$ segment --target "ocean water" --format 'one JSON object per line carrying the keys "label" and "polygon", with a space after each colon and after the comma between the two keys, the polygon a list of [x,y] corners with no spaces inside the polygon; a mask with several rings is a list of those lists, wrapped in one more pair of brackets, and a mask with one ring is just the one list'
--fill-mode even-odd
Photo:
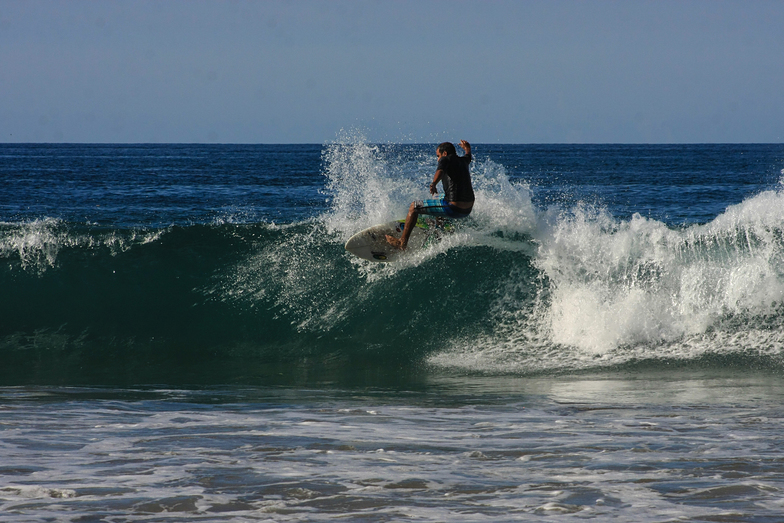
{"label": "ocean water", "polygon": [[434,144],[372,144],[355,133],[322,145],[0,145],[0,521],[541,521],[780,521],[784,510],[784,205],[784,146],[775,144],[679,145],[474,145],[475,210],[450,236],[396,264],[373,264],[354,258],[342,248],[346,239],[362,228],[403,216],[411,200],[424,197],[435,166]]}

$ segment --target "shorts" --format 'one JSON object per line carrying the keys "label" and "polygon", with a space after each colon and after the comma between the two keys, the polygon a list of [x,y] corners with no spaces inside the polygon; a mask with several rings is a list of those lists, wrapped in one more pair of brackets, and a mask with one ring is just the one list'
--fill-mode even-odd
{"label": "shorts", "polygon": [[445,199],[432,199],[428,200],[414,201],[416,213],[420,214],[438,216],[444,216],[450,218],[464,218],[470,215],[471,210],[467,210],[467,212],[463,212],[464,210],[450,205]]}

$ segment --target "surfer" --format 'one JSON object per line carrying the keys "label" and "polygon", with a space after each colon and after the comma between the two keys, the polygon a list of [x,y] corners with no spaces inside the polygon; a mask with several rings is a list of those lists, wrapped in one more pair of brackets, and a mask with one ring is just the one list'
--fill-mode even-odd
{"label": "surfer", "polygon": [[450,142],[441,143],[436,150],[438,161],[437,168],[432,182],[429,187],[430,195],[436,195],[438,181],[442,183],[444,194],[444,199],[417,200],[410,205],[403,232],[399,239],[391,235],[386,235],[387,242],[398,249],[405,249],[410,236],[420,214],[452,218],[465,218],[471,213],[475,198],[468,166],[472,159],[471,146],[467,141],[461,140],[458,145],[466,152],[463,157],[457,156],[456,147]]}

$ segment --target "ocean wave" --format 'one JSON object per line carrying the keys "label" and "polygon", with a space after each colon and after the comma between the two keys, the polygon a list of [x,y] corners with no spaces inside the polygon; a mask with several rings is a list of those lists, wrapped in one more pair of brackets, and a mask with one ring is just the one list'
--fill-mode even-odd
{"label": "ocean wave", "polygon": [[0,373],[0,383],[103,383],[206,382],[249,379],[283,379],[350,379],[351,375],[423,368],[464,372],[527,374],[609,368],[649,361],[658,365],[725,358],[779,365],[784,334],[784,193],[765,191],[735,205],[708,223],[678,227],[638,215],[619,220],[600,206],[583,203],[536,208],[528,183],[510,180],[503,166],[479,155],[472,166],[477,192],[477,209],[451,235],[396,264],[373,264],[353,257],[342,248],[347,238],[367,226],[403,217],[410,201],[422,197],[433,166],[432,152],[422,150],[400,159],[400,149],[368,144],[361,137],[326,146],[323,160],[330,210],[312,219],[280,224],[227,219],[185,226],[109,228],[50,219],[0,224],[0,352],[6,361]]}

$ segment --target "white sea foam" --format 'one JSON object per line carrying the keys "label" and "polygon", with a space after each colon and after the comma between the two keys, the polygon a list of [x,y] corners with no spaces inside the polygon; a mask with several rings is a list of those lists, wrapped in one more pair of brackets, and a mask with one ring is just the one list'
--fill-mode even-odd
{"label": "white sea foam", "polygon": [[[680,517],[695,520],[736,510],[772,521],[780,511],[781,386],[778,379],[724,378],[669,380],[653,379],[530,379],[502,386],[504,402],[490,392],[504,379],[462,379],[437,394],[372,395],[321,390],[279,390],[129,391],[68,390],[45,398],[20,398],[18,389],[0,390],[4,404],[0,504],[4,522],[83,519],[179,521],[228,520],[333,521],[336,514],[355,520],[433,521],[501,521],[535,519],[537,515],[571,513],[599,520],[654,522]],[[473,382],[490,395],[469,394]]]}
{"label": "white sea foam", "polygon": [[555,343],[577,347],[596,353],[602,353],[619,346],[672,340],[704,332],[720,318],[728,314],[764,314],[784,299],[784,271],[781,236],[784,219],[784,197],[776,193],[764,193],[730,209],[711,223],[673,230],[660,222],[636,216],[629,221],[616,221],[603,214],[591,216],[579,209],[574,217],[558,221],[550,236],[541,239],[542,246],[536,263],[551,281],[552,299],[548,313]]}
{"label": "white sea foam", "polygon": [[512,300],[514,282],[509,282],[495,311],[498,326],[493,335],[457,343],[460,348],[433,356],[429,361],[435,365],[490,371],[523,371],[592,366],[655,357],[693,358],[708,353],[740,351],[780,355],[784,342],[780,311],[784,299],[784,193],[768,191],[729,208],[709,224],[678,228],[636,215],[629,220],[617,220],[603,210],[580,206],[569,213],[550,215],[542,212],[536,234],[540,248],[532,263],[546,277],[545,296],[532,305]]}

